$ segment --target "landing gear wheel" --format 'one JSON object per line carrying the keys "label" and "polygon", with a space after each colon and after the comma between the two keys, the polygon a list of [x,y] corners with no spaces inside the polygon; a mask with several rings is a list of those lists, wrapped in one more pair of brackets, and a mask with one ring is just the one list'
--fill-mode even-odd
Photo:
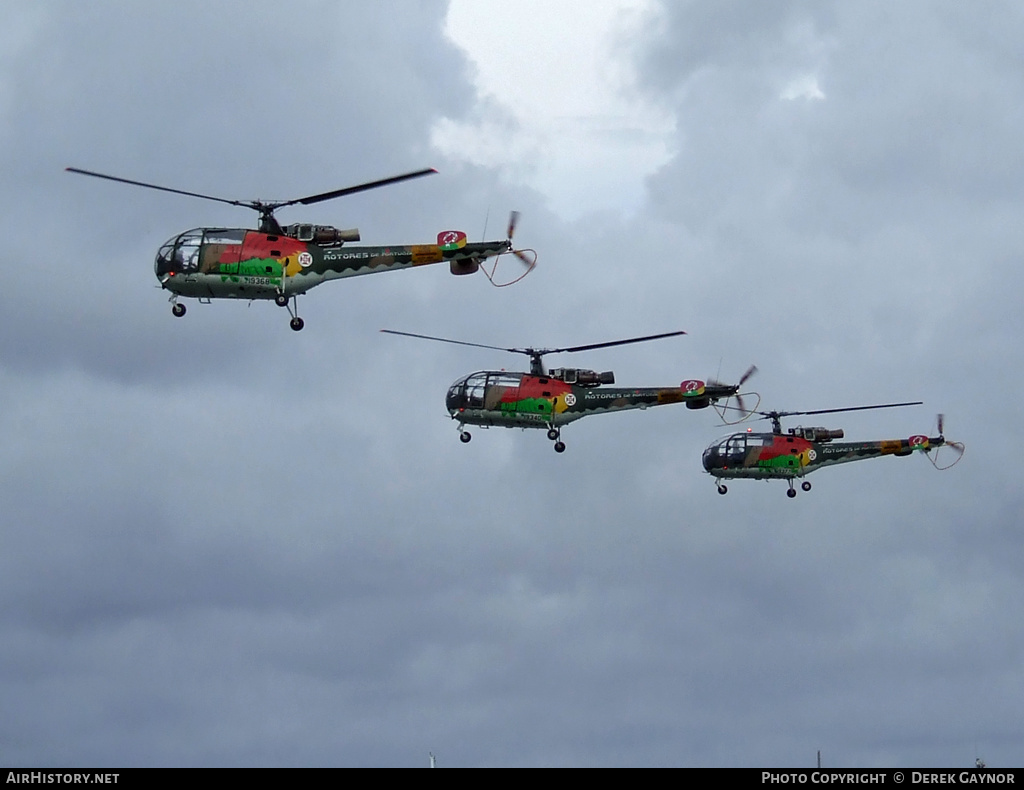
{"label": "landing gear wheel", "polygon": [[300,317],[296,316],[291,319],[290,324],[291,329],[295,331],[300,331],[304,326],[304,321]]}
{"label": "landing gear wheel", "polygon": [[796,490],[792,488],[790,488],[787,492],[787,496],[790,498],[795,498],[797,494]]}
{"label": "landing gear wheel", "polygon": [[724,495],[728,492],[728,488],[724,484],[722,485],[718,485],[717,487],[717,491],[720,495]]}
{"label": "landing gear wheel", "polygon": [[466,431],[460,432],[460,441],[463,443],[469,443],[472,437],[470,433]]}
{"label": "landing gear wheel", "polygon": [[559,438],[559,432],[555,429],[548,429],[547,435],[548,439],[554,441]]}
{"label": "landing gear wheel", "polygon": [[812,486],[810,482],[811,481],[804,481],[801,485],[802,490],[806,492],[811,490]]}
{"label": "landing gear wheel", "polygon": [[277,305],[281,307],[287,307],[290,298],[283,294],[276,295],[274,300]]}
{"label": "landing gear wheel", "polygon": [[175,317],[181,317],[185,315],[186,311],[186,307],[184,304],[176,303],[172,305],[172,312]]}
{"label": "landing gear wheel", "polygon": [[557,441],[554,445],[554,449],[556,453],[560,453],[565,452],[566,446],[562,441]]}

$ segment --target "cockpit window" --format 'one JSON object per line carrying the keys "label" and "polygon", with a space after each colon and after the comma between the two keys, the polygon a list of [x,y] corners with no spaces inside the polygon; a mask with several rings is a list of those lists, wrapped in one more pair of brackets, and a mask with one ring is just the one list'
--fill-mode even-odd
{"label": "cockpit window", "polygon": [[173,269],[173,258],[176,239],[172,239],[160,247],[157,256],[157,273],[162,274]]}
{"label": "cockpit window", "polygon": [[246,233],[246,230],[232,229],[208,229],[205,233],[204,241],[208,244],[242,244]]}
{"label": "cockpit window", "polygon": [[724,454],[730,463],[738,463],[745,457],[746,451],[746,444],[747,438],[745,434],[741,434],[730,437],[725,443]]}
{"label": "cockpit window", "polygon": [[503,373],[491,373],[488,382],[490,386],[497,386],[509,388],[518,388],[520,381],[520,376],[515,374]]}
{"label": "cockpit window", "polygon": [[465,391],[466,401],[467,408],[483,408],[487,377],[487,373],[477,373],[467,378]]}
{"label": "cockpit window", "polygon": [[193,271],[198,269],[200,248],[202,243],[202,231],[198,229],[181,234],[178,239],[174,257],[181,271]]}
{"label": "cockpit window", "polygon": [[162,245],[158,252],[156,259],[156,272],[158,276],[175,273],[197,271],[199,267],[199,258],[202,245],[203,229],[195,229],[181,234]]}

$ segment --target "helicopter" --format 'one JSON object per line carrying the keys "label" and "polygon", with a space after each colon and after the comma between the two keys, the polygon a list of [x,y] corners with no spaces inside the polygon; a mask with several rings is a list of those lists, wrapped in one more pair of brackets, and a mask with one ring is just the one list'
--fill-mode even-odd
{"label": "helicopter", "polygon": [[752,365],[735,386],[712,381],[686,380],[677,387],[649,388],[612,388],[614,374],[610,371],[598,373],[592,370],[572,368],[545,369],[541,358],[547,354],[576,352],[642,342],[686,334],[680,331],[572,347],[547,349],[507,348],[385,329],[384,333],[489,349],[525,354],[530,358],[530,372],[480,371],[462,377],[452,384],[447,393],[446,406],[451,418],[457,422],[461,442],[468,443],[472,437],[464,425],[493,426],[546,429],[556,453],[563,453],[567,447],[561,439],[561,426],[590,415],[683,402],[689,409],[701,409],[736,396],[738,404],[742,404],[741,387],[756,370]]}
{"label": "helicopter", "polygon": [[[273,301],[290,312],[290,327],[297,332],[305,325],[297,310],[297,297],[325,281],[448,261],[452,275],[474,274],[486,259],[512,253],[527,269],[515,282],[528,274],[538,258],[534,250],[513,250],[512,241],[519,214],[512,211],[505,240],[470,243],[462,231],[441,231],[434,244],[345,247],[345,243],[360,241],[359,229],[344,230],[329,226],[302,223],[282,226],[273,215],[277,209],[297,204],[308,205],[436,173],[435,169],[429,168],[297,199],[280,201],[233,200],[157,185],[70,167],[65,171],[132,185],[250,208],[259,213],[258,230],[227,228],[197,228],[175,235],[159,248],[155,262],[155,273],[161,287],[169,292],[173,316],[183,317],[187,306],[177,300],[181,297],[197,298],[200,304],[223,298]],[[483,270],[493,285],[497,259],[491,271]]]}
{"label": "helicopter", "polygon": [[[772,433],[755,433],[750,431],[734,434],[716,441],[704,451],[702,459],[704,469],[714,477],[718,493],[724,495],[728,490],[722,479],[784,479],[788,484],[787,497],[796,497],[795,480],[823,467],[889,455],[904,457],[918,451],[928,454],[936,450],[936,457],[928,457],[938,470],[948,469],[959,461],[964,451],[964,444],[946,440],[943,435],[943,415],[938,415],[937,437],[916,434],[904,439],[834,443],[845,436],[843,429],[830,429],[822,427],[800,427],[782,432],[781,421],[783,417],[891,408],[919,405],[923,402],[907,402],[832,409],[790,412],[778,411],[750,411],[743,419],[757,413],[772,422]],[[957,455],[953,461],[941,467],[938,462],[938,450],[945,445]],[[811,490],[811,481],[803,480],[800,487],[806,492]]]}

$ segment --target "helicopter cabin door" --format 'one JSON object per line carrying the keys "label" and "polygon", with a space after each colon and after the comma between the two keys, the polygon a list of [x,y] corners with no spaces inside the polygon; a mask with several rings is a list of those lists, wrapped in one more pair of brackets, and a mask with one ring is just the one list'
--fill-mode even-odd
{"label": "helicopter cabin door", "polygon": [[242,245],[245,234],[245,230],[225,230],[213,229],[205,231],[202,253],[201,272],[211,274],[234,275],[239,274],[239,264]]}
{"label": "helicopter cabin door", "polygon": [[484,408],[489,411],[499,411],[505,414],[514,414],[517,409],[519,394],[520,374],[502,372],[488,373],[487,384],[485,395]]}

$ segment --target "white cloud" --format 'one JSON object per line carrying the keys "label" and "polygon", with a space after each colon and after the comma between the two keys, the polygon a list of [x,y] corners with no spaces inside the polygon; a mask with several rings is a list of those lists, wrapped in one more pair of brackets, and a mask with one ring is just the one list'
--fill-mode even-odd
{"label": "white cloud", "polygon": [[463,50],[475,67],[476,107],[471,121],[443,119],[432,129],[432,143],[447,156],[480,165],[500,168],[505,178],[514,183],[524,183],[541,191],[558,214],[572,218],[592,210],[635,207],[643,197],[643,178],[669,159],[675,123],[669,111],[637,93],[630,58],[630,37],[658,22],[655,7],[646,0],[601,0],[597,2],[549,4],[532,0],[512,6],[492,1],[453,0],[449,12],[445,34]]}
{"label": "white cloud", "polygon": [[780,99],[792,101],[798,99],[815,100],[823,100],[827,97],[820,87],[816,76],[812,75],[804,75],[791,80],[783,90],[780,95]]}

